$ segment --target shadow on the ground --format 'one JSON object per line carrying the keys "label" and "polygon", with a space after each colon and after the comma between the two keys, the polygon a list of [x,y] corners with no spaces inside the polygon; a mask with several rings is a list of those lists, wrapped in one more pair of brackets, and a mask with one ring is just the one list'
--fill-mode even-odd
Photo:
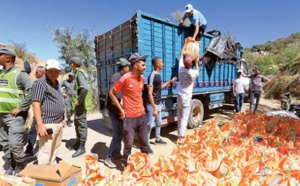
{"label": "shadow on the ground", "polygon": [[103,119],[94,119],[96,120],[92,120],[88,121],[88,128],[89,128],[95,131],[104,135],[112,137],[112,129],[108,128],[103,122]]}
{"label": "shadow on the ground", "polygon": [[95,143],[93,147],[90,149],[91,153],[95,153],[94,154],[98,155],[98,157],[99,161],[104,161],[106,157],[107,153],[109,149],[109,144],[107,144],[104,142],[98,142],[96,143]]}
{"label": "shadow on the ground", "polygon": [[72,145],[75,145],[76,141],[76,138],[71,138],[67,140],[65,139],[64,139],[61,141],[65,143],[65,147],[68,149],[70,149],[74,146]]}

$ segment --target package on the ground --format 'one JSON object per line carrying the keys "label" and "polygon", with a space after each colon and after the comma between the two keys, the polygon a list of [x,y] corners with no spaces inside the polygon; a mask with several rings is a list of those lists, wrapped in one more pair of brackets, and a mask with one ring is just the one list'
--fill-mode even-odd
{"label": "package on the ground", "polygon": [[199,54],[199,44],[201,44],[197,41],[193,41],[191,37],[187,37],[185,40],[184,48],[184,52],[185,54],[189,54],[195,57],[193,58],[196,60],[198,58]]}
{"label": "package on the ground", "polygon": [[72,186],[76,186],[82,183],[82,177],[81,168],[73,165],[71,165],[65,162],[62,161],[58,163],[60,164],[54,164],[32,165],[28,165],[24,170],[19,173],[20,176],[27,176],[36,179],[36,186],[66,186],[64,185]]}
{"label": "package on the ground", "polygon": [[35,186],[36,182],[36,180],[28,177],[27,176],[19,177],[3,174],[0,174],[0,185],[3,186]]}

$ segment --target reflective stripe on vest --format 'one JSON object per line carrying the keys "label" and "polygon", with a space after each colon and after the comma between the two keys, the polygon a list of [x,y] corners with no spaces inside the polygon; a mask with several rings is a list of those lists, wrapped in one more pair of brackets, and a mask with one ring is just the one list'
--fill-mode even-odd
{"label": "reflective stripe on vest", "polygon": [[21,70],[22,69],[18,68],[12,67],[15,68],[15,69],[10,72],[6,73],[6,75],[3,71],[0,75],[0,81],[2,82],[0,85],[0,103],[1,101],[0,108],[0,113],[10,113],[13,109],[18,108],[20,103],[24,98],[24,91],[18,89],[17,84],[17,77]]}

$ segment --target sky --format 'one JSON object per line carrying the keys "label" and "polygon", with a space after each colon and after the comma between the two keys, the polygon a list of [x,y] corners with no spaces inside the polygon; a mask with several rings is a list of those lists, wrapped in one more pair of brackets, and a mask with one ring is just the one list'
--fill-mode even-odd
{"label": "sky", "polygon": [[45,61],[49,59],[58,59],[60,54],[57,45],[52,41],[53,37],[51,29],[58,28],[73,28],[73,32],[74,36],[86,29],[92,29],[91,36],[92,41],[96,35],[102,34],[122,23],[130,19],[135,13],[138,10],[163,18],[173,19],[171,13],[178,11],[184,11],[186,5],[191,4],[205,16],[208,23],[206,31],[213,30],[220,30],[222,34],[230,32],[236,40],[241,43],[244,47],[251,47],[256,44],[260,44],[289,36],[291,34],[300,31],[300,0],[197,0],[191,0],[187,1],[183,0],[47,0],[0,0],[1,6],[0,15],[1,19],[0,28],[0,43],[11,44],[11,40],[17,43],[26,44],[28,52],[34,53],[41,59]]}

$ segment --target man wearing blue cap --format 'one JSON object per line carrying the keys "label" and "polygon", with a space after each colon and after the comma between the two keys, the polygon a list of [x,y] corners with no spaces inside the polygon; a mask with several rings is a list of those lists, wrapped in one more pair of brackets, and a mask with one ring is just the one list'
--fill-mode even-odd
{"label": "man wearing blue cap", "polygon": [[0,63],[3,67],[3,71],[1,71],[0,76],[0,144],[2,145],[4,153],[4,158],[7,165],[5,174],[11,175],[13,174],[17,174],[25,167],[23,166],[25,154],[23,151],[23,146],[25,127],[25,120],[27,117],[27,112],[31,104],[32,100],[31,93],[32,81],[26,72],[15,66],[16,53],[12,49],[5,47],[0,47]]}
{"label": "man wearing blue cap", "polygon": [[[111,120],[113,131],[113,137],[111,141],[108,153],[104,163],[109,167],[111,168],[115,168],[117,166],[112,162],[112,158],[118,159],[117,158],[121,157],[121,152],[120,154],[121,148],[121,144],[123,137],[123,122],[120,117],[120,112],[116,105],[111,100],[109,95],[107,95],[107,98],[106,107],[109,111],[109,116]],[[111,76],[109,83],[109,91],[117,81],[125,74],[130,71],[129,65],[130,67],[130,62],[128,62],[126,58],[121,58],[117,61],[118,71]],[[117,94],[116,96],[119,102],[121,101],[122,96],[121,94]]]}
{"label": "man wearing blue cap", "polygon": [[189,19],[191,23],[190,28],[194,32],[192,37],[194,41],[200,41],[200,40],[203,35],[205,31],[207,26],[207,22],[205,18],[202,13],[194,8],[193,7],[191,4],[187,4],[189,5],[186,5],[186,9],[184,13],[184,15],[180,21],[180,24],[183,24],[184,20],[187,18]]}
{"label": "man wearing blue cap", "polygon": [[72,101],[72,97],[74,93],[75,95],[74,84],[74,74],[75,73],[71,72],[69,73],[68,74],[68,78],[62,82],[61,86],[63,91],[64,100],[66,108],[67,118],[67,123],[68,127],[71,127],[73,122],[71,119],[72,114],[73,116]]}
{"label": "man wearing blue cap", "polygon": [[[265,77],[266,76],[260,74],[260,69],[258,66],[254,66],[253,68],[254,74],[251,74],[249,78],[250,78],[250,110],[254,112],[257,111],[257,110],[259,103],[261,97],[263,85],[264,87],[269,81],[269,79]],[[254,109],[253,108],[254,104],[254,100],[256,97],[256,103]]]}

